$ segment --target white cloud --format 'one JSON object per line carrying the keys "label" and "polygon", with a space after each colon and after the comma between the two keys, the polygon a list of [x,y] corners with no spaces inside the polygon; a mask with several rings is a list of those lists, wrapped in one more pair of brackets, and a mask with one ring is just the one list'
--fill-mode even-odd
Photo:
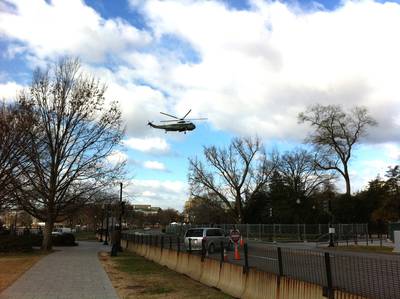
{"label": "white cloud", "polygon": [[144,167],[148,169],[164,171],[166,171],[166,168],[164,164],[160,162],[156,161],[145,161],[143,164]]}
{"label": "white cloud", "polygon": [[0,99],[3,100],[15,100],[18,93],[20,91],[24,88],[20,85],[15,82],[8,82],[6,83],[0,83]]}
{"label": "white cloud", "polygon": [[[184,115],[190,107],[193,111],[191,117],[207,117],[210,124],[217,128],[238,134],[257,134],[263,137],[302,140],[308,128],[297,124],[297,114],[309,105],[317,102],[323,104],[366,105],[379,123],[379,127],[371,129],[368,139],[372,142],[398,142],[400,138],[400,107],[399,103],[400,47],[400,5],[395,3],[379,3],[371,1],[345,1],[334,11],[319,10],[318,6],[304,11],[287,3],[256,0],[250,1],[251,10],[231,10],[221,1],[130,0],[131,7],[144,16],[148,30],[136,28],[121,18],[105,19],[81,0],[26,1],[11,0],[16,8],[3,4],[0,14],[0,36],[11,42],[7,51],[9,57],[25,51],[27,60],[34,64],[43,64],[46,58],[66,54],[80,55],[85,63],[101,62],[110,54],[114,56],[112,69],[91,67],[108,85],[107,97],[120,100],[128,135],[138,137],[148,135],[147,120],[153,120],[158,111],[169,111],[177,115]],[[164,37],[172,37],[174,41],[183,41],[192,51],[188,54],[178,46],[164,41]],[[178,52],[187,54],[183,58]]]}
{"label": "white cloud", "polygon": [[151,153],[166,153],[170,150],[170,146],[169,145],[166,141],[165,139],[157,138],[158,137],[151,138],[145,137],[147,138],[132,138],[124,140],[123,143],[128,147],[139,151]]}
{"label": "white cloud", "polygon": [[183,209],[184,204],[188,197],[188,188],[186,182],[180,181],[172,181],[168,180],[164,181],[160,180],[142,180],[136,179],[132,181],[131,185],[127,188],[126,192],[132,195],[130,197],[132,203],[149,204],[163,208],[171,207],[179,210]]}
{"label": "white cloud", "polygon": [[71,0],[67,1],[59,0],[46,1],[42,0],[25,1],[9,0],[7,8],[0,11],[0,34],[18,42],[22,42],[29,47],[29,51],[40,58],[56,56],[61,54],[78,55],[87,61],[98,62],[103,60],[108,53],[118,53],[130,48],[141,47],[151,41],[151,35],[136,28],[120,18],[112,19],[104,19],[93,9],[80,0]]}
{"label": "white cloud", "polygon": [[114,165],[121,163],[122,163],[128,160],[128,155],[125,153],[121,151],[117,150],[114,150],[107,158],[108,162]]}
{"label": "white cloud", "polygon": [[147,17],[156,37],[171,35],[186,41],[199,53],[201,62],[165,64],[158,54],[154,54],[157,58],[146,58],[157,63],[157,67],[169,75],[169,81],[141,72],[143,77],[156,86],[169,92],[177,101],[177,114],[182,114],[189,106],[196,112],[207,116],[216,127],[241,134],[259,134],[266,137],[291,138],[299,140],[305,136],[306,127],[297,125],[297,114],[309,105],[317,102],[323,104],[341,104],[347,107],[355,105],[366,105],[380,124],[368,137],[371,141],[378,142],[400,139],[400,108],[398,97],[400,86],[397,81],[400,74],[400,39],[394,38],[400,34],[400,5],[395,3],[376,3],[372,1],[345,1],[336,11],[325,11],[317,10],[304,12],[281,2],[253,1],[253,9],[249,11],[230,10],[222,2],[200,1],[152,1],[142,2],[142,9]]}

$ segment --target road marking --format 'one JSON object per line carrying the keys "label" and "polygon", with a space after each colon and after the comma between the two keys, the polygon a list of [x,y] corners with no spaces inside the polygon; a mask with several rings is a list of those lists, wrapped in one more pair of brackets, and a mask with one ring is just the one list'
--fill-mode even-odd
{"label": "road marking", "polygon": [[266,257],[251,255],[249,255],[249,257],[253,257],[263,259],[275,261],[279,260],[278,259]]}

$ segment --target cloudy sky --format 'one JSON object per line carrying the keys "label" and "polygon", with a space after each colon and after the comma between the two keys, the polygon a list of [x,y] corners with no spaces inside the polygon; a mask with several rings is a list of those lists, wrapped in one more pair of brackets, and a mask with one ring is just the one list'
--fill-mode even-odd
{"label": "cloudy sky", "polygon": [[[313,103],[340,104],[347,108],[357,105],[366,106],[379,124],[369,134],[358,147],[351,164],[351,171],[354,191],[360,190],[379,173],[383,176],[388,166],[399,163],[400,147],[400,3],[393,1],[294,1],[232,0],[206,1],[184,0],[175,1],[141,0],[113,1],[98,0],[1,0],[0,5],[0,97],[8,100],[14,98],[17,90],[30,84],[32,69],[44,67],[64,55],[79,56],[84,68],[108,84],[107,98],[120,101],[127,128],[127,134],[122,151],[115,152],[111,160],[127,159],[130,178],[124,195],[134,203],[147,203],[157,206],[181,209],[188,196],[187,185],[187,158],[202,154],[202,146],[213,144],[224,146],[235,136],[258,135],[264,139],[267,150],[274,148],[283,151],[301,145],[308,128],[297,123],[297,114]],[[182,116],[191,108],[191,117],[208,117],[208,122],[197,123],[197,129],[187,134],[166,133],[147,127],[147,121],[158,121],[164,118],[160,111]]]}

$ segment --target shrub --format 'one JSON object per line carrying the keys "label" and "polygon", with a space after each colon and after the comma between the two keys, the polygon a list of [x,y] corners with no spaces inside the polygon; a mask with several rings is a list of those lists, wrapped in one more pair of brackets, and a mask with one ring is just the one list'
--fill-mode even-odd
{"label": "shrub", "polygon": [[7,235],[4,235],[0,236],[0,252],[13,252],[20,251],[25,252],[30,251],[32,250],[33,242],[33,238],[30,237],[32,236],[23,236]]}
{"label": "shrub", "polygon": [[75,237],[73,234],[69,233],[62,233],[64,234],[56,235],[52,235],[52,241],[54,246],[74,246],[78,245],[75,241]]}

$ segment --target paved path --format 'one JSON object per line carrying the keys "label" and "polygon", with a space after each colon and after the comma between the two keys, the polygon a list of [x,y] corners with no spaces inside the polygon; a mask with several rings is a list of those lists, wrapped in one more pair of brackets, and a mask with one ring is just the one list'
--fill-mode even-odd
{"label": "paved path", "polygon": [[11,286],[5,290],[0,295],[0,299],[86,299],[118,299],[116,292],[112,286],[110,281],[101,264],[98,259],[97,253],[102,250],[109,249],[98,242],[79,242],[79,246],[73,247],[57,247],[55,252],[43,258],[30,269]]}

